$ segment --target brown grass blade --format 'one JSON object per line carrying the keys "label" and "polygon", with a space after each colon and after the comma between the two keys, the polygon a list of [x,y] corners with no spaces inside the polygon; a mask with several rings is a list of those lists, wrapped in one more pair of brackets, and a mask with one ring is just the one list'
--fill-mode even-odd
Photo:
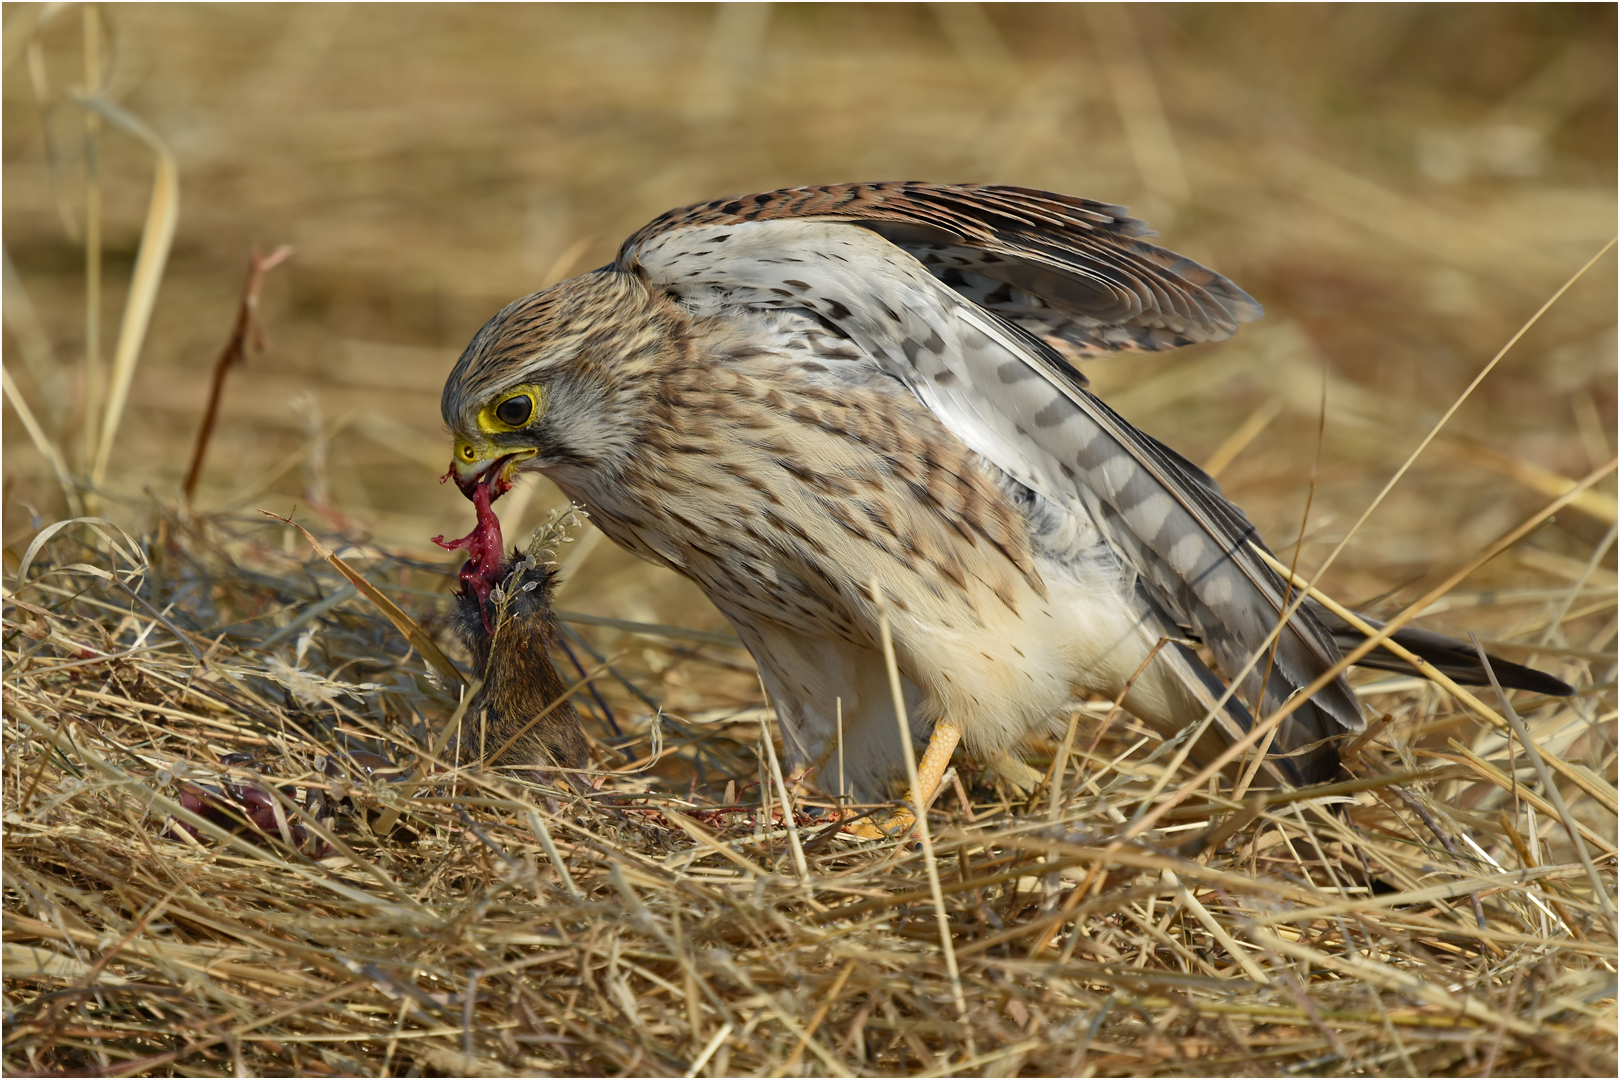
{"label": "brown grass blade", "polygon": [[95,112],[115,126],[149,146],[155,157],[153,188],[115,348],[108,396],[99,425],[94,462],[88,479],[93,490],[102,486],[148,327],[150,323],[179,217],[179,181],[177,161],[164,140],[138,117],[101,97],[76,99],[81,106]]}

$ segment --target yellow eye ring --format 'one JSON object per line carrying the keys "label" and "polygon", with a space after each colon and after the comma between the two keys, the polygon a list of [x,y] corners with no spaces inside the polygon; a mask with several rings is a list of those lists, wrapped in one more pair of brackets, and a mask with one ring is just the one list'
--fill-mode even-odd
{"label": "yellow eye ring", "polygon": [[478,419],[479,428],[487,434],[497,434],[518,431],[530,426],[544,414],[548,398],[543,388],[533,384],[525,384],[510,389],[481,410]]}

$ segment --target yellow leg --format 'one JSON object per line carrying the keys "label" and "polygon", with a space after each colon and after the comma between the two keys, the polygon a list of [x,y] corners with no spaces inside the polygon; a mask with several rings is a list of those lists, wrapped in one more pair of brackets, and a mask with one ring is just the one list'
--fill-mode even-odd
{"label": "yellow leg", "polygon": [[[919,807],[926,806],[938,788],[949,765],[950,759],[961,738],[961,730],[948,719],[943,719],[936,724],[923,758],[917,767],[917,785],[912,792],[913,804]],[[902,809],[881,820],[863,819],[850,825],[846,831],[866,839],[880,839],[909,835],[917,820],[909,810]]]}

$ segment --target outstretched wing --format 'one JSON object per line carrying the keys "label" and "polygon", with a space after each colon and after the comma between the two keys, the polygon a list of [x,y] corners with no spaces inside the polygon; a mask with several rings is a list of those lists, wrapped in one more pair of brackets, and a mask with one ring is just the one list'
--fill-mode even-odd
{"label": "outstretched wing", "polygon": [[621,265],[653,237],[686,227],[815,218],[856,223],[879,234],[919,260],[929,272],[962,296],[1022,327],[1070,358],[1127,350],[1157,350],[1224,338],[1262,314],[1261,306],[1228,280],[1195,262],[1138,239],[1155,234],[1121,207],[1065,195],[1008,186],[958,186],[906,181],[796,188],[709,203],[666,213],[632,236],[620,252]]}
{"label": "outstretched wing", "polygon": [[[1285,585],[1247,546],[1259,542],[1251,524],[1198,468],[1125,422],[1092,393],[1050,339],[1102,348],[1153,348],[1225,337],[1260,309],[1215,273],[1136,239],[1145,230],[1115,207],[1015,188],[880,184],[796,189],[673,212],[634,235],[620,251],[619,266],[679,299],[698,314],[720,316],[745,308],[795,308],[811,311],[846,335],[886,372],[904,382],[956,435],[1014,479],[1092,521],[1174,617],[1197,632],[1228,672],[1239,670],[1275,626],[1284,607]],[[1301,609],[1280,635],[1263,694],[1268,709],[1281,703],[1340,658],[1333,636],[1312,612]],[[1299,710],[1279,742],[1289,750],[1363,725],[1360,706],[1340,679]],[[978,288],[953,289],[947,273],[922,261],[934,249],[964,251],[1006,288],[994,302]],[[1268,665],[1262,661],[1244,683],[1252,702]]]}

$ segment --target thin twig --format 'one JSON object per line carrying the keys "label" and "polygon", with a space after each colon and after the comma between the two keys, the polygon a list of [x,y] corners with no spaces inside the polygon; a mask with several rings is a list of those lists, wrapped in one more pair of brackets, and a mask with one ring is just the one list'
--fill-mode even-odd
{"label": "thin twig", "polygon": [[283,244],[264,257],[256,249],[251,253],[246,279],[231,332],[214,366],[209,396],[182,488],[185,503],[192,503],[217,419],[228,369],[244,365],[250,345],[256,353],[265,351],[267,344],[257,313],[263,280],[268,272],[291,256],[293,248]]}

